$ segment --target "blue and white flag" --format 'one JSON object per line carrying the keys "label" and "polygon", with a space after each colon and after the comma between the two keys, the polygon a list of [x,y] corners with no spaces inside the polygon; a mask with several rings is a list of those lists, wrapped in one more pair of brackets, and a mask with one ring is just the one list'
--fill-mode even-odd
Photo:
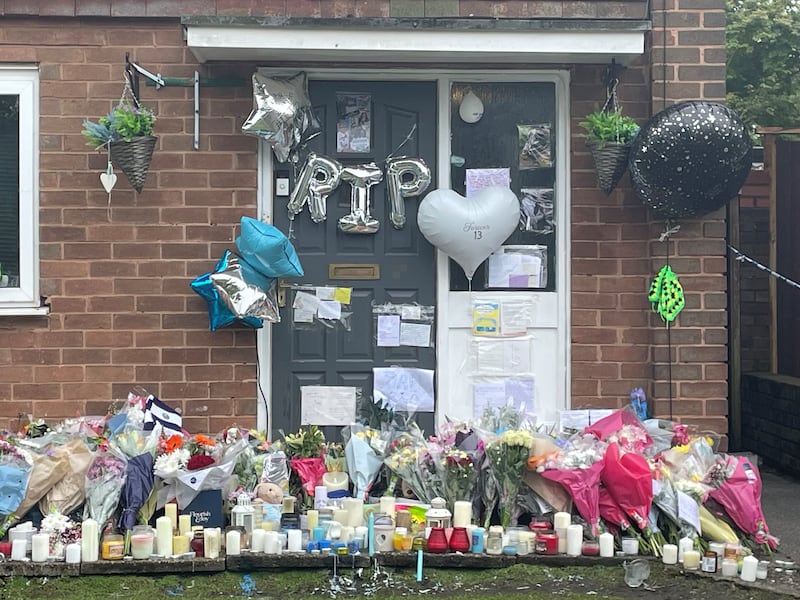
{"label": "blue and white flag", "polygon": [[149,431],[153,430],[156,423],[160,424],[163,428],[172,430],[178,433],[182,433],[182,417],[180,413],[153,395],[152,394],[147,397],[144,414],[144,430]]}

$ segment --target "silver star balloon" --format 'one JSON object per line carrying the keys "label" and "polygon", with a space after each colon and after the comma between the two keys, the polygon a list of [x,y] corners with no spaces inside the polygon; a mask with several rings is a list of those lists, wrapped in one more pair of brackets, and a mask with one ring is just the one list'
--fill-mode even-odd
{"label": "silver star balloon", "polygon": [[277,302],[277,280],[264,278],[260,285],[251,284],[246,281],[237,258],[232,256],[225,268],[210,275],[211,281],[220,296],[233,314],[240,318],[256,317],[269,322],[280,322],[280,317]]}
{"label": "silver star balloon", "polygon": [[304,71],[289,77],[269,77],[256,72],[252,77],[254,100],[254,108],[242,126],[242,133],[262,138],[272,147],[276,157],[281,162],[286,162],[294,150],[306,143],[320,132],[319,122],[313,112],[307,89],[307,78]]}

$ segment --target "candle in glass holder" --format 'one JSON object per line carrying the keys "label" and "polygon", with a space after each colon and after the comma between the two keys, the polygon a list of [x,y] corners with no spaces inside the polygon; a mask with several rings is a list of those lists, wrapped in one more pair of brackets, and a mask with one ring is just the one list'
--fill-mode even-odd
{"label": "candle in glass holder", "polygon": [[472,503],[467,501],[456,501],[454,505],[452,521],[453,527],[462,527],[466,528],[470,526],[472,518]]}
{"label": "candle in glass holder", "polygon": [[685,550],[683,558],[683,564],[685,569],[690,570],[695,570],[699,569],[701,557],[700,552],[695,550]]}
{"label": "candle in glass holder", "polygon": [[219,558],[220,550],[220,532],[219,528],[206,528],[203,530],[204,546],[204,554],[206,558],[213,559]]}
{"label": "candle in glass holder", "polygon": [[130,539],[131,553],[134,559],[148,559],[153,552],[154,544],[154,535],[152,529],[148,526],[140,526],[136,525],[133,529]]}
{"label": "candle in glass holder", "polygon": [[662,561],[664,564],[673,565],[678,562],[678,547],[674,544],[664,544],[662,547]]}

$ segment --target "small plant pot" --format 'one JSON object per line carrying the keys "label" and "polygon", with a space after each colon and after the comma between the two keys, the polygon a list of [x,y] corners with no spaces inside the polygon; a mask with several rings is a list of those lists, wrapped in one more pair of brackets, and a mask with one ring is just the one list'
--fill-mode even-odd
{"label": "small plant pot", "polygon": [[597,186],[607,195],[611,193],[627,169],[631,145],[617,142],[601,142],[590,140],[586,142],[594,160],[597,177]]}
{"label": "small plant pot", "polygon": [[155,145],[158,139],[156,136],[141,136],[133,138],[129,141],[119,141],[111,142],[109,146],[111,159],[122,170],[137,193],[141,192],[148,172]]}

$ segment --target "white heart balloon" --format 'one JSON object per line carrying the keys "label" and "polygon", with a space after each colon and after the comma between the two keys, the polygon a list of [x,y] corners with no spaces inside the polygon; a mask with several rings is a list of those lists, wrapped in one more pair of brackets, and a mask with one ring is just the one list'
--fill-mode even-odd
{"label": "white heart balloon", "polygon": [[106,192],[109,194],[115,185],[117,180],[117,176],[112,173],[110,174],[105,172],[100,174],[100,180]]}
{"label": "white heart balloon", "polygon": [[427,194],[418,207],[418,227],[429,242],[455,260],[463,269],[470,281],[476,269],[489,255],[498,250],[515,229],[519,221],[520,207],[517,197],[508,187],[492,186],[481,189],[468,199],[451,190],[439,189]]}

